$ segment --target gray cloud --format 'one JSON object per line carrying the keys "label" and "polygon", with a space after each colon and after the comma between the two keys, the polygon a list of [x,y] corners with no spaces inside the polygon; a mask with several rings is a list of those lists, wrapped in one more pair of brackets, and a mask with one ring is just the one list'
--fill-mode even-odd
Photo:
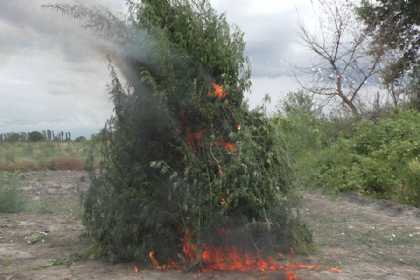
{"label": "gray cloud", "polygon": [[0,1],[0,57],[3,62],[0,66],[0,131],[14,131],[49,128],[58,130],[63,129],[77,131],[84,134],[93,132],[102,127],[106,119],[111,115],[112,106],[105,92],[105,87],[109,79],[104,56],[97,49],[97,38],[82,28],[78,22],[49,9],[41,8],[41,5],[49,2],[42,0],[15,0],[11,1]]}
{"label": "gray cloud", "polygon": [[[99,39],[93,34],[87,30],[82,28],[79,22],[52,9],[43,8],[42,5],[51,3],[62,2],[71,3],[76,1],[54,0],[33,0],[29,1],[23,0],[14,0],[12,1],[0,1],[0,50],[3,55],[8,54],[12,54],[23,49],[40,50],[50,50],[55,49],[60,51],[68,61],[76,63],[84,60],[95,59],[101,53],[97,49]],[[82,4],[109,7],[118,12],[118,7],[122,7],[122,1],[101,0],[85,0]]]}
{"label": "gray cloud", "polygon": [[248,32],[246,36],[247,40],[247,54],[250,58],[253,66],[253,71],[254,77],[269,77],[286,75],[288,74],[287,61],[290,57],[291,46],[296,38],[296,34],[290,24],[294,18],[292,14],[288,13],[281,14],[263,18],[259,17],[250,18],[249,22],[252,22],[252,27],[249,28],[253,31]]}
{"label": "gray cloud", "polygon": [[[244,31],[247,45],[246,52],[250,59],[252,65],[253,77],[256,79],[267,77],[273,78],[278,77],[291,76],[295,65],[299,64],[303,61],[307,61],[310,57],[304,49],[299,43],[299,23],[302,17],[308,16],[308,8],[309,0],[299,0],[292,3],[270,0],[263,0],[257,4],[252,1],[241,0],[233,1],[220,1],[214,0],[218,9],[225,12],[229,20],[235,23]],[[263,11],[253,11],[256,7]]]}
{"label": "gray cloud", "polygon": [[[105,93],[105,86],[109,80],[105,60],[101,50],[101,43],[98,37],[80,27],[80,23],[75,20],[48,9],[41,8],[42,4],[53,2],[74,2],[70,0],[0,0],[0,58],[3,62],[0,66],[0,131],[39,129],[70,129],[81,133],[92,132],[102,127],[112,111],[112,105]],[[229,21],[237,24],[246,34],[247,47],[246,51],[252,62],[254,85],[254,93],[250,99],[252,104],[258,104],[265,93],[271,93],[274,99],[280,98],[280,92],[285,92],[294,85],[290,77],[291,65],[306,58],[296,46],[296,24],[298,20],[293,5],[273,0],[263,0],[263,4],[256,5],[255,1],[245,0],[226,1],[222,0],[211,0],[219,11],[226,12]],[[79,2],[88,5],[103,5],[118,13],[124,12],[124,0],[87,0]],[[274,5],[277,10],[266,9],[263,13],[255,13],[254,8]],[[282,5],[289,6],[282,10]]]}
{"label": "gray cloud", "polygon": [[[50,2],[50,0],[35,0],[29,1],[16,0],[0,2],[0,48],[3,47],[2,53],[14,51],[23,47],[34,49],[56,48],[61,50],[68,60],[75,63],[88,59],[98,54],[92,42],[93,35],[82,29],[75,20],[68,18],[48,9],[41,8],[41,5]],[[299,20],[294,6],[290,6],[286,9],[273,10],[268,14],[264,15],[253,13],[251,9],[255,8],[250,1],[241,0],[233,1],[222,1],[212,0],[220,11],[226,11],[229,20],[236,23],[245,31],[247,43],[247,54],[250,58],[252,65],[254,77],[272,77],[289,75],[292,56],[297,38],[296,24]],[[123,0],[89,0],[82,3],[106,6],[118,13],[124,10]],[[69,2],[64,0],[60,2]]]}

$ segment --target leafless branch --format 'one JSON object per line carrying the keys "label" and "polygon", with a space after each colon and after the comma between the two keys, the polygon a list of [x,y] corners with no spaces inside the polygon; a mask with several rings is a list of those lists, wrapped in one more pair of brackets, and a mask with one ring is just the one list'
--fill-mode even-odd
{"label": "leafless branch", "polygon": [[[306,86],[300,81],[298,81],[302,88],[314,94],[332,97],[336,97],[341,100],[344,106],[352,111],[352,113],[358,115],[360,111],[355,102],[358,98],[362,89],[373,76],[377,75],[381,60],[381,55],[378,53],[373,55],[367,51],[365,35],[355,19],[352,8],[349,1],[344,4],[340,1],[332,0],[316,0],[323,13],[323,17],[319,19],[321,30],[317,31],[311,31],[306,27],[302,25],[300,28],[303,45],[305,46],[324,63],[322,67],[325,71],[321,73],[315,73],[312,75],[328,75],[324,79],[319,78],[310,86]],[[322,24],[325,17],[328,20],[327,25]]]}

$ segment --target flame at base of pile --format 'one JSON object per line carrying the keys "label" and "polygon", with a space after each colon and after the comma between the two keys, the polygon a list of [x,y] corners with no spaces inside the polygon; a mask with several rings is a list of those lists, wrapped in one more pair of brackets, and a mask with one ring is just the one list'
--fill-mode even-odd
{"label": "flame at base of pile", "polygon": [[[194,267],[201,272],[211,272],[215,271],[224,272],[284,272],[287,280],[299,280],[295,273],[297,270],[308,270],[319,271],[322,269],[320,265],[311,265],[300,263],[293,263],[283,264],[277,261],[272,257],[263,258],[249,253],[243,252],[239,249],[233,246],[223,247],[212,246],[207,244],[199,245],[192,243],[191,234],[187,232],[184,237],[183,242],[183,258],[186,260],[184,265],[172,261],[167,264],[163,265],[159,263],[156,257],[156,253],[152,250],[149,254],[149,260],[154,268],[160,270],[183,270],[186,266]],[[338,268],[331,268],[326,271],[338,273],[342,270]]]}

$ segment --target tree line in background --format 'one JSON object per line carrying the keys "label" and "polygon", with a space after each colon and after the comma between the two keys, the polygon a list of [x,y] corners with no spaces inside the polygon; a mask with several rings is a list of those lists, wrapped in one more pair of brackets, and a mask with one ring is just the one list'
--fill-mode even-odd
{"label": "tree line in background", "polygon": [[[42,132],[38,131],[24,132],[12,132],[0,133],[0,143],[26,142],[40,142],[44,141],[57,142],[69,142],[73,140],[72,137],[71,132],[57,131],[51,130],[43,130]],[[83,141],[87,138],[81,136],[74,139],[74,141]]]}

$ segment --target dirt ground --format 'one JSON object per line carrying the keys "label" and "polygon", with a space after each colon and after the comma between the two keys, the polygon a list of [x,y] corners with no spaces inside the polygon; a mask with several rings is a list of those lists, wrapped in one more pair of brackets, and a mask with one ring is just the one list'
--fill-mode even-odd
{"label": "dirt ground", "polygon": [[[137,273],[133,270],[134,264],[124,264],[114,265],[98,260],[91,260],[80,257],[90,246],[84,237],[84,229],[80,221],[80,195],[88,186],[86,173],[81,172],[50,171],[23,174],[22,187],[25,195],[30,201],[26,211],[18,214],[0,214],[0,280],[8,280],[99,279],[142,279],[146,280],[163,279],[284,279],[283,273],[267,274],[214,273],[207,274],[172,272],[163,272],[140,269]],[[371,280],[420,280],[420,213],[418,209],[397,205],[389,202],[367,199],[352,195],[331,198],[318,193],[307,193],[303,196],[302,207],[303,218],[313,231],[317,250],[308,257],[296,257],[296,261],[311,264],[319,264],[324,268],[339,267],[342,271],[338,273],[322,269],[318,271],[297,271],[298,279],[303,280],[356,279]]]}

